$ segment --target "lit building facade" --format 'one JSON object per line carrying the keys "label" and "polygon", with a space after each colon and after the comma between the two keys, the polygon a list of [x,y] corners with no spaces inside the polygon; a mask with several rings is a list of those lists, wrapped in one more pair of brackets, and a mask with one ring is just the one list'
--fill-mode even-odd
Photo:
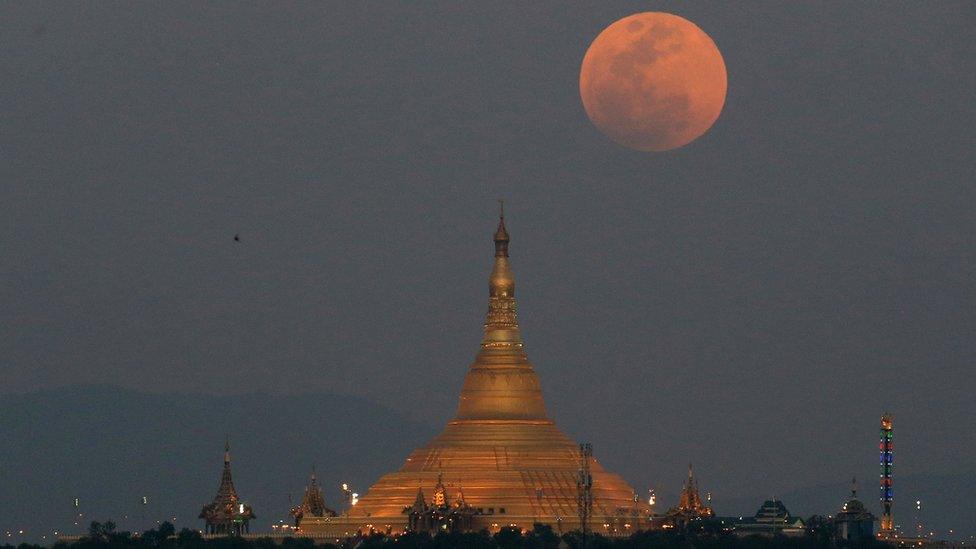
{"label": "lit building facade", "polygon": [[874,536],[874,524],[878,519],[856,498],[856,481],[852,481],[851,498],[843,505],[840,512],[833,518],[832,523],[835,538],[842,541],[853,542],[861,541]]}
{"label": "lit building facade", "polygon": [[792,516],[781,500],[772,499],[765,501],[753,517],[740,520],[734,524],[734,533],[739,536],[758,535],[770,536],[783,535],[789,537],[797,537],[805,535],[806,531],[804,522],[800,517]]}

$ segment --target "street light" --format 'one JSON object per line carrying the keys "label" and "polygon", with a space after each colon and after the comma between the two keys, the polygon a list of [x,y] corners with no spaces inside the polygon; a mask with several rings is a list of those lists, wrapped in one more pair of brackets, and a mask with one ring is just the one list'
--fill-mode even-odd
{"label": "street light", "polygon": [[341,483],[341,490],[343,497],[343,499],[348,505],[353,506],[358,502],[358,494],[353,492],[348,483]]}

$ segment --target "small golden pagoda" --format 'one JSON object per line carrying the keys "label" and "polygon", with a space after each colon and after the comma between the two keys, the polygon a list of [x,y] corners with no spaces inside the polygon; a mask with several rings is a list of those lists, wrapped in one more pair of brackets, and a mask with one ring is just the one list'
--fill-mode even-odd
{"label": "small golden pagoda", "polygon": [[313,466],[309,483],[306,488],[301,504],[292,508],[289,513],[295,518],[295,526],[299,527],[302,519],[306,516],[329,517],[333,517],[337,515],[335,511],[327,507],[322,490],[317,480],[315,469]]}
{"label": "small golden pagoda", "polygon": [[668,510],[666,518],[671,527],[682,529],[687,528],[694,520],[706,519],[714,517],[714,511],[702,501],[697,484],[695,480],[692,465],[688,466],[688,477],[681,494],[678,505]]}
{"label": "small golden pagoda", "polygon": [[[401,468],[380,478],[348,512],[337,518],[305,516],[300,527],[305,535],[344,537],[372,531],[399,533],[408,527],[409,509],[416,507],[421,493],[439,494],[441,479],[453,493],[463,487],[464,503],[472,509],[471,529],[497,530],[508,525],[531,529],[534,523],[550,524],[557,533],[580,529],[577,480],[581,463],[579,446],[561,432],[547,415],[538,378],[524,351],[517,318],[514,276],[509,264],[509,237],[502,212],[494,239],[494,265],[489,278],[489,302],[482,343],[464,381],[456,414],[439,436],[410,454]],[[592,508],[588,521],[590,531],[610,535],[627,535],[649,525],[650,507],[638,500],[632,487],[618,475],[605,470],[590,457]]]}
{"label": "small golden pagoda", "polygon": [[234,535],[241,535],[249,532],[249,520],[256,518],[250,505],[241,502],[233,483],[231,469],[231,460],[228,440],[225,444],[224,463],[221,479],[216,496],[212,502],[203,507],[198,517],[206,521],[206,534]]}

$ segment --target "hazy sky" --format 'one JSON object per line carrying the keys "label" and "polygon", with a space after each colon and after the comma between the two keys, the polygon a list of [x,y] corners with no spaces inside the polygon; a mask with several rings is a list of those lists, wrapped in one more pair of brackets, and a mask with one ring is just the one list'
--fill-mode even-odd
{"label": "hazy sky", "polygon": [[[878,3],[663,3],[602,1],[590,4],[465,2],[227,3],[5,2],[0,10],[0,393],[97,382],[151,390],[224,393],[325,391],[361,395],[434,426],[453,416],[462,379],[480,341],[498,197],[505,197],[525,346],[541,377],[550,413],[572,437],[592,441],[601,460],[636,483],[679,484],[689,459],[715,492],[758,490],[771,495],[804,484],[876,475],[877,418],[886,407],[895,413],[899,474],[971,471],[976,445],[973,410],[976,315],[976,107],[976,10],[970,2]],[[578,70],[588,43],[608,24],[633,12],[670,10],[699,24],[722,50],[730,79],[725,111],[708,134],[683,149],[658,155],[623,149],[592,128],[579,102]]]}

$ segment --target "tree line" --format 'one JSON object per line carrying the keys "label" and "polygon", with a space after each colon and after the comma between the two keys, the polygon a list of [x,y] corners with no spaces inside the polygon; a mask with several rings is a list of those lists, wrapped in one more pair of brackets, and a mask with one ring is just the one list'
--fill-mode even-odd
{"label": "tree line", "polygon": [[[757,536],[739,537],[727,532],[703,531],[693,532],[653,531],[638,532],[627,538],[610,538],[591,534],[585,542],[578,531],[558,535],[549,525],[539,524],[523,534],[518,528],[503,528],[494,535],[487,531],[460,533],[439,533],[433,536],[425,532],[412,532],[393,537],[378,533],[349,539],[339,544],[324,543],[308,538],[291,538],[277,539],[254,537],[243,538],[230,536],[204,539],[197,530],[185,528],[179,531],[170,523],[164,522],[157,528],[138,534],[117,531],[114,522],[91,522],[87,534],[76,541],[58,541],[53,549],[380,549],[446,549],[461,548],[484,549],[714,549],[813,549],[825,548],[892,549],[890,545],[872,538],[855,543],[838,542],[824,532],[815,530],[808,531],[807,535],[795,538]],[[23,543],[19,545],[0,545],[0,549],[45,549],[41,546]]]}

